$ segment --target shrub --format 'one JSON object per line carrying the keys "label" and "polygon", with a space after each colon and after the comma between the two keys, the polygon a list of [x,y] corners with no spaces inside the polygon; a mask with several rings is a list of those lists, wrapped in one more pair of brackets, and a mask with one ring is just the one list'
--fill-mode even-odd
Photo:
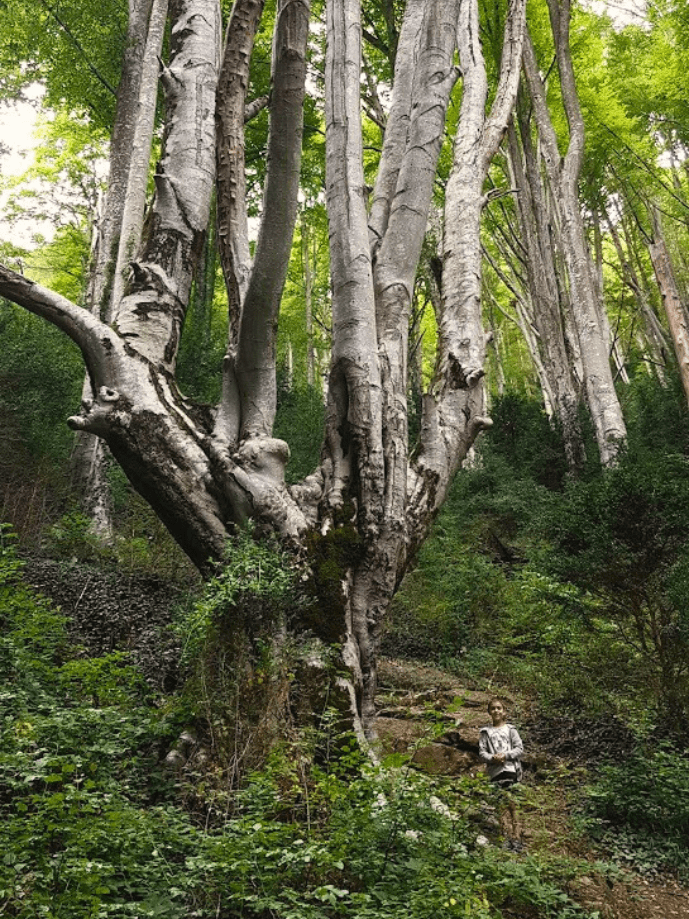
{"label": "shrub", "polygon": [[644,870],[670,869],[676,871],[686,880],[689,876],[689,774],[686,767],[687,754],[667,746],[654,750],[636,750],[625,758],[624,764],[608,763],[599,768],[595,782],[587,790],[587,826],[592,834],[603,841],[617,858]]}

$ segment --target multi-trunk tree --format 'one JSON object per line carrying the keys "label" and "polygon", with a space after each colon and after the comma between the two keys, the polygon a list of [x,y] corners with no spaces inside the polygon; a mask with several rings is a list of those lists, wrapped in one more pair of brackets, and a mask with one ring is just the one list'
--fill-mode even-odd
{"label": "multi-trunk tree", "polygon": [[[329,0],[326,4],[325,121],[332,300],[332,353],[321,463],[303,482],[289,486],[284,482],[289,446],[272,435],[276,408],[276,329],[297,212],[309,35],[310,0],[278,0],[275,13],[267,164],[260,229],[253,255],[249,243],[244,154],[244,121],[254,101],[249,96],[251,54],[264,0],[235,0],[223,40],[218,0],[170,0],[169,58],[160,75],[166,101],[163,151],[155,172],[155,192],[125,284],[120,287],[122,259],[139,233],[120,230],[108,249],[116,268],[107,320],[1,266],[0,294],[55,324],[77,343],[84,356],[92,392],[69,425],[100,438],[191,559],[205,572],[222,562],[235,529],[253,520],[256,533],[274,533],[298,550],[327,553],[340,567],[321,600],[325,633],[341,637],[356,715],[368,729],[374,713],[377,638],[383,615],[478,432],[487,425],[483,396],[484,337],[481,320],[479,227],[486,173],[507,125],[517,91],[524,24],[524,0],[512,0],[503,8],[504,38],[500,73],[486,114],[489,89],[480,41],[478,0],[407,0],[400,23],[391,17],[389,51],[395,70],[377,177],[371,196],[365,182],[362,124],[362,4],[357,0]],[[423,400],[420,440],[413,451],[407,434],[408,332],[418,266],[452,94],[461,99],[453,164],[446,191],[436,375]],[[192,404],[175,385],[175,364],[194,274],[204,246],[215,193],[219,252],[227,289],[230,323],[220,403],[212,408]],[[137,33],[143,55],[125,54],[122,83],[139,85],[142,110],[146,108],[143,75],[157,51]],[[109,198],[142,179],[147,163],[131,158],[127,180],[110,177]],[[130,12],[160,4],[130,4]]]}

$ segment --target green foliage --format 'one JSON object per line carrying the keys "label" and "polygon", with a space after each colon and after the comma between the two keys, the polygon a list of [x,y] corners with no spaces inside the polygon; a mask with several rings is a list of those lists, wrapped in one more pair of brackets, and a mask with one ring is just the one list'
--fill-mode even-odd
{"label": "green foliage", "polygon": [[[2,180],[0,186],[7,194],[4,217],[11,226],[22,222],[33,228],[33,241],[40,249],[27,255],[26,267],[32,276],[76,302],[81,302],[92,228],[97,215],[98,201],[104,182],[105,144],[102,136],[86,118],[76,116],[73,111],[61,107],[49,115],[42,116],[34,133],[35,143],[31,164],[22,174]],[[57,237],[52,243],[44,246],[40,230],[44,228]]]}
{"label": "green foliage", "polygon": [[553,546],[546,554],[546,566],[561,579],[569,581],[596,599],[600,614],[634,650],[639,682],[649,684],[660,702],[662,718],[679,729],[689,720],[689,686],[686,673],[687,644],[686,611],[689,597],[686,573],[689,562],[689,482],[686,457],[669,455],[646,459],[623,458],[619,464],[588,483],[570,483],[543,523]]}
{"label": "green foliage", "polygon": [[503,602],[504,585],[501,577],[488,560],[456,543],[444,530],[442,521],[432,542],[422,550],[417,569],[408,576],[403,589],[396,599],[383,639],[383,649],[386,654],[435,662],[448,662],[461,653],[472,643],[479,623],[495,615]]}
{"label": "green foliage", "polygon": [[542,707],[579,716],[600,716],[610,711],[644,734],[658,726],[674,735],[683,729],[689,708],[686,666],[689,630],[689,490],[687,472],[686,410],[679,391],[638,379],[629,390],[630,446],[616,468],[600,472],[591,465],[578,480],[565,475],[558,440],[539,408],[512,394],[494,405],[493,416],[501,420],[483,443],[478,463],[460,473],[430,538],[396,599],[384,641],[385,650],[451,666],[471,678],[517,686],[539,700]]}
{"label": "green foliage", "polygon": [[325,410],[323,396],[318,388],[304,386],[287,389],[280,386],[275,427],[275,436],[285,439],[290,447],[290,459],[286,472],[286,480],[291,483],[298,482],[313,472],[319,463],[322,440]]}
{"label": "green foliage", "polygon": [[64,423],[67,416],[73,413],[79,402],[83,377],[83,364],[77,347],[53,326],[19,308],[3,302],[0,318],[0,334],[3,340],[3,347],[0,352],[0,393],[5,395],[0,400],[0,406],[13,410],[21,420],[22,432],[27,444],[36,460],[47,462],[58,480],[60,467],[64,467],[71,445],[73,436]]}
{"label": "green foliage", "polygon": [[262,625],[277,625],[297,603],[291,559],[276,543],[255,540],[252,529],[242,529],[228,546],[227,559],[216,576],[206,583],[203,595],[183,624],[186,649],[191,659],[195,658],[204,646],[212,646],[224,630],[231,629],[234,623],[260,630]]}
{"label": "green foliage", "polygon": [[183,647],[182,665],[190,675],[184,692],[188,705],[224,770],[227,786],[234,786],[244,774],[262,764],[272,748],[289,734],[292,722],[289,706],[289,690],[300,655],[307,653],[307,646],[298,647],[288,636],[287,625],[303,604],[293,559],[275,542],[255,540],[253,530],[240,530],[229,545],[225,564],[205,586],[203,593],[178,625]]}
{"label": "green foliage", "polygon": [[43,548],[50,556],[70,563],[83,562],[96,564],[104,568],[115,567],[121,572],[148,574],[180,582],[193,583],[199,574],[146,503],[131,491],[118,467],[113,467],[114,517],[118,532],[113,542],[106,544],[93,533],[90,519],[78,509],[70,509],[44,530],[42,542]]}
{"label": "green foliage", "polygon": [[120,653],[93,660],[78,659],[69,645],[65,618],[20,583],[21,568],[6,529],[0,535],[0,675],[2,686],[0,700],[0,901],[5,915],[25,919],[38,916],[55,917],[156,916],[162,903],[171,917],[189,915],[182,901],[188,882],[182,859],[192,850],[196,832],[184,811],[170,804],[169,784],[156,766],[156,750],[166,728],[137,672]]}
{"label": "green foliage", "polygon": [[73,111],[86,112],[98,127],[111,128],[115,107],[115,94],[119,79],[120,63],[126,36],[127,7],[118,0],[104,0],[98,3],[80,0],[70,0],[57,6],[51,3],[35,3],[24,0],[4,0],[0,5],[0,71],[3,75],[0,92],[4,98],[16,96],[28,84],[41,81],[47,87],[47,104],[57,107],[65,105]]}
{"label": "green foliage", "polygon": [[[498,919],[503,908],[542,918],[583,919],[583,914],[561,890],[577,867],[557,860],[528,858],[515,865],[504,852],[475,845],[476,832],[466,814],[482,802],[485,783],[463,778],[453,790],[437,788],[433,780],[412,772],[372,766],[351,737],[342,736],[316,766],[309,755],[319,738],[277,746],[264,769],[248,776],[242,787],[229,794],[226,783],[214,779],[215,763],[197,774],[193,792],[161,770],[160,760],[189,710],[187,702],[155,700],[123,653],[87,660],[70,646],[64,617],[24,587],[11,533],[0,532],[0,844],[0,899],[4,915],[18,919],[124,919],[129,916],[209,919],[220,914],[287,919],[374,919],[426,919],[430,910],[450,916]],[[223,619],[242,597],[255,605],[283,601],[290,579],[278,575],[278,556],[251,546],[248,535],[238,547],[230,576],[216,579],[198,614]]]}
{"label": "green foliage", "polygon": [[657,749],[632,750],[622,763],[607,763],[598,770],[594,783],[587,789],[585,824],[589,832],[603,843],[619,861],[644,872],[672,869],[685,879],[689,878],[689,775],[686,768],[687,751],[680,752],[668,746]]}
{"label": "green foliage", "polygon": [[502,457],[519,477],[531,478],[540,484],[553,488],[560,486],[568,470],[561,438],[557,429],[553,427],[542,408],[533,400],[515,393],[507,393],[494,404],[491,414],[494,424],[487,438],[486,449],[487,454]]}

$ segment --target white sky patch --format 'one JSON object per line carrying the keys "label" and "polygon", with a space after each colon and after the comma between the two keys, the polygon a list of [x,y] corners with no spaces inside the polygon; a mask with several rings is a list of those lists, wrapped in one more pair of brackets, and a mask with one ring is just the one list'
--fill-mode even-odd
{"label": "white sky patch", "polygon": [[621,29],[630,24],[643,25],[646,21],[646,15],[648,4],[647,0],[588,0],[587,6],[595,13],[599,15],[608,15],[616,27]]}
{"label": "white sky patch", "polygon": [[[25,90],[26,101],[0,104],[0,180],[20,176],[30,167],[33,161],[33,150],[36,144],[34,133],[36,127],[40,102],[44,94],[44,88],[36,83]],[[49,223],[41,222],[40,226],[33,220],[23,220],[10,224],[5,217],[5,212],[9,195],[8,191],[0,191],[0,241],[10,242],[20,247],[31,248],[35,245],[33,238],[34,233],[39,232],[48,239],[52,229]]]}

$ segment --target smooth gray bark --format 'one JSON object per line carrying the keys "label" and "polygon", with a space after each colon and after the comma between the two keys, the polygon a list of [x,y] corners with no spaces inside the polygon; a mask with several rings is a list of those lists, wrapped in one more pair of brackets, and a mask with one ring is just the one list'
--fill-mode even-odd
{"label": "smooth gray bark", "polygon": [[516,200],[521,234],[526,251],[525,266],[534,326],[539,335],[526,337],[532,355],[538,354],[535,364],[542,383],[545,397],[549,400],[561,425],[568,464],[573,469],[579,468],[586,459],[578,417],[579,393],[566,340],[563,309],[559,294],[564,285],[557,283],[558,264],[554,257],[553,232],[557,230],[557,222],[548,211],[548,201],[536,154],[532,144],[530,123],[526,115],[526,107],[523,103],[520,107],[520,139],[513,124],[509,127],[508,144],[511,183],[518,191]]}
{"label": "smooth gray bark", "polygon": [[[145,150],[145,140],[141,135],[143,123],[150,114],[151,126],[155,111],[155,91],[149,85],[157,80],[158,60],[167,6],[162,0],[130,0],[127,37],[120,81],[118,88],[115,118],[110,148],[110,170],[101,220],[95,230],[93,251],[85,304],[96,315],[103,318],[111,318],[113,298],[121,295],[121,289],[113,290],[123,266],[118,253],[126,210],[131,208],[129,182],[140,182],[136,150]],[[103,441],[86,432],[77,432],[71,459],[71,473],[72,485],[91,524],[93,533],[105,543],[112,541],[113,531],[110,488],[107,476],[107,449]],[[84,380],[82,400],[87,401],[93,397],[88,376]],[[140,198],[135,199],[143,214],[146,173]],[[151,156],[149,139],[146,167]],[[148,100],[142,92],[145,85],[148,89]],[[156,42],[155,33],[158,29],[161,41]],[[154,102],[150,106],[151,91]]]}
{"label": "smooth gray bark", "polygon": [[680,297],[672,264],[664,236],[659,212],[654,208],[651,213],[653,225],[653,237],[648,247],[667,319],[685,397],[689,403],[689,323],[685,309]]}
{"label": "smooth gray bark", "polygon": [[555,45],[564,106],[569,129],[569,143],[565,155],[561,156],[556,135],[546,102],[545,94],[532,44],[528,35],[524,50],[524,70],[542,146],[543,157],[559,219],[563,253],[571,295],[572,317],[580,349],[587,399],[602,463],[608,465],[614,462],[626,436],[626,428],[615,389],[608,355],[608,339],[602,327],[593,267],[587,247],[581,208],[578,197],[578,182],[584,150],[584,124],[575,84],[569,45],[570,0],[549,0],[548,4]]}

